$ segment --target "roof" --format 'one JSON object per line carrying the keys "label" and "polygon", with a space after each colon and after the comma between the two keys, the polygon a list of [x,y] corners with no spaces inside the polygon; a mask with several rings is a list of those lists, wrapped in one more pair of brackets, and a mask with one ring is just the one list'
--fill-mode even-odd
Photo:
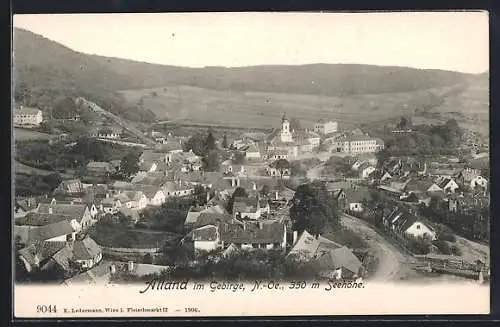
{"label": "roof", "polygon": [[220,228],[220,237],[222,241],[229,243],[260,243],[258,244],[267,243],[281,243],[283,240],[285,232],[285,225],[281,223],[273,221],[274,222],[268,223],[260,222],[262,223],[247,222],[243,224],[232,223],[228,224],[222,224]]}
{"label": "roof", "polygon": [[88,168],[101,169],[111,169],[112,167],[110,163],[108,162],[100,162],[92,161],[94,162],[89,162],[86,167]]}
{"label": "roof", "polygon": [[158,192],[164,192],[159,187],[147,185],[136,185],[135,190],[137,192],[142,192],[148,199],[152,199],[157,193]]}
{"label": "roof", "polygon": [[28,211],[36,209],[38,205],[38,202],[36,198],[31,197],[29,198],[24,198],[16,199],[16,205],[18,206],[25,211]]}
{"label": "roof", "polygon": [[65,220],[71,220],[72,216],[57,214],[48,214],[43,213],[29,212],[26,216],[16,219],[16,224],[18,225],[41,226],[48,225]]}
{"label": "roof", "polygon": [[140,217],[139,213],[135,210],[130,209],[125,207],[121,207],[119,210],[120,213],[127,217],[129,217],[133,219],[135,221],[139,221]]}
{"label": "roof", "polygon": [[311,259],[318,253],[326,250],[340,247],[341,245],[338,244],[321,236],[319,236],[316,238],[306,231],[303,231],[291,250],[288,255],[297,256],[301,259]]}
{"label": "roof", "polygon": [[139,164],[139,169],[145,171],[149,171],[155,164],[155,162],[149,161],[144,161]]}
{"label": "roof", "polygon": [[369,191],[367,187],[359,186],[354,187],[356,188],[352,188],[344,189],[344,193],[346,194],[346,198],[352,203],[361,203],[365,198],[369,199],[370,196]]}
{"label": "roof", "polygon": [[191,231],[191,237],[193,241],[215,241],[217,238],[217,227],[214,225],[207,225],[202,227],[201,227]]}
{"label": "roof", "polygon": [[73,243],[73,260],[90,260],[96,257],[101,252],[101,248],[91,237],[87,237],[82,240],[78,240]]}
{"label": "roof", "polygon": [[16,107],[14,114],[27,115],[36,115],[40,113],[41,111],[40,109],[29,107],[22,106],[17,108]]}
{"label": "roof", "polygon": [[70,216],[80,222],[84,215],[88,207],[86,203],[61,204],[57,202],[54,204],[40,204],[38,208],[38,213],[43,213],[48,214],[51,207],[52,209],[52,214],[66,215]]}
{"label": "roof", "polygon": [[140,157],[140,160],[143,161],[147,161],[151,162],[158,161],[164,161],[166,156],[166,153],[159,152],[155,152],[154,150],[145,149],[147,150],[144,150]]}
{"label": "roof", "polygon": [[39,265],[44,263],[44,262],[52,257],[59,251],[66,246],[66,242],[45,242],[35,241],[30,245],[20,250],[19,253],[26,261],[32,265],[37,265],[36,261],[38,260]]}
{"label": "roof", "polygon": [[444,178],[437,181],[436,185],[440,187],[442,189],[449,183],[454,180],[451,178]]}
{"label": "roof", "polygon": [[222,223],[227,222],[231,222],[232,220],[232,216],[226,213],[219,213],[201,212],[194,224],[196,226],[203,226],[216,224],[220,222]]}
{"label": "roof", "polygon": [[362,265],[360,261],[349,248],[343,246],[338,248],[330,250],[317,259],[321,265],[326,268],[333,269],[344,268],[352,272],[357,274]]}
{"label": "roof", "polygon": [[340,137],[337,140],[337,142],[348,142],[367,141],[373,141],[373,140],[377,141],[377,139],[367,135],[363,135],[351,134],[353,135],[348,135]]}
{"label": "roof", "polygon": [[268,156],[269,156],[282,155],[280,156],[288,155],[288,150],[272,150],[268,152]]}
{"label": "roof", "polygon": [[233,208],[233,212],[248,213],[252,213],[256,212],[258,203],[257,198],[237,197],[234,199]]}
{"label": "roof", "polygon": [[73,228],[67,220],[63,220],[58,222],[47,225],[41,226],[14,226],[14,235],[20,236],[22,242],[26,244],[37,241],[44,241],[56,237],[70,234],[74,232]]}
{"label": "roof", "polygon": [[258,145],[254,143],[252,143],[245,151],[248,153],[260,153],[260,149]]}

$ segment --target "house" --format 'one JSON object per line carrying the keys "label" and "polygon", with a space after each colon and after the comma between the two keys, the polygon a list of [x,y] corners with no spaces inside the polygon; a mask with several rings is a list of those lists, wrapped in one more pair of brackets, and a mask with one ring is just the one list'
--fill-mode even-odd
{"label": "house", "polygon": [[102,259],[102,250],[100,246],[90,237],[86,237],[81,240],[77,240],[71,243],[73,255],[71,259],[83,269],[89,269],[97,265]]}
{"label": "house", "polygon": [[286,231],[286,226],[284,223],[273,221],[260,221],[256,222],[234,223],[227,223],[219,225],[219,235],[223,247],[233,244],[240,249],[285,249],[287,244]]}
{"label": "house", "polygon": [[43,203],[39,204],[37,209],[37,213],[44,214],[51,214],[71,216],[74,219],[80,224],[81,228],[85,230],[89,227],[95,222],[92,217],[90,210],[87,204],[83,203],[69,202],[71,203],[60,203],[54,200],[50,204]]}
{"label": "house", "polygon": [[427,238],[431,240],[436,240],[436,234],[434,230],[428,224],[424,223],[422,219],[416,216],[407,210],[397,207],[392,210],[390,214],[383,218],[384,224],[395,232],[407,236]]}
{"label": "house", "polygon": [[341,247],[341,245],[319,235],[317,237],[312,235],[308,231],[303,231],[299,237],[297,237],[297,231],[294,231],[294,235],[293,246],[287,256],[295,260],[304,261],[308,261],[313,259],[322,253],[324,253],[332,249],[339,248]]}
{"label": "house", "polygon": [[178,180],[176,181],[168,181],[164,184],[163,188],[163,192],[167,198],[175,196],[181,197],[188,196],[193,194],[195,189],[193,185],[189,183],[183,182],[182,180]]}
{"label": "house", "polygon": [[166,197],[162,189],[163,188],[152,186],[142,185],[138,185],[136,188],[137,191],[140,191],[146,196],[147,200],[147,205],[155,206],[159,206],[163,204],[165,201]]}
{"label": "house", "polygon": [[451,178],[441,178],[443,177],[437,179],[435,186],[436,184],[439,188],[441,190],[446,193],[455,193],[455,192],[459,187],[457,183]]}
{"label": "house", "polygon": [[245,152],[245,158],[249,160],[261,159],[261,153],[258,145],[254,143],[252,143],[244,150]]}
{"label": "house", "polygon": [[213,251],[218,249],[222,247],[222,243],[220,238],[219,231],[218,227],[214,225],[206,225],[201,227],[200,227],[191,231],[190,236],[194,243],[194,247],[195,251]]}
{"label": "house", "polygon": [[[188,228],[195,226],[204,226],[199,224],[206,223],[206,218],[200,219],[200,217],[203,214],[211,215],[212,217],[217,216],[215,219],[222,217],[227,214],[226,210],[220,205],[213,205],[215,206],[192,207],[188,210],[185,221],[184,225]],[[209,223],[215,224],[216,220]],[[199,218],[201,222],[198,222]]]}
{"label": "house", "polygon": [[71,195],[72,194],[80,194],[84,192],[84,188],[82,182],[78,179],[70,179],[68,180],[63,180],[55,190],[54,192]]}
{"label": "house", "polygon": [[352,170],[357,171],[358,171],[360,167],[364,162],[365,164],[365,161],[357,160],[356,160],[351,167]]}
{"label": "house", "polygon": [[368,179],[371,174],[375,172],[376,168],[367,163],[365,164],[367,165],[362,165],[360,168],[360,178],[363,179]]}
{"label": "house", "polygon": [[345,200],[348,207],[347,207],[349,211],[358,213],[363,212],[364,208],[363,205],[364,201],[369,199],[370,195],[367,187],[360,186],[354,185],[353,187],[344,189],[343,192],[345,192]]}
{"label": "house", "polygon": [[116,214],[121,207],[122,205],[120,200],[116,198],[112,198],[108,197],[104,199],[102,199],[101,203],[102,209],[105,214],[112,214],[110,215]]}
{"label": "house", "polygon": [[273,150],[268,152],[267,157],[268,160],[275,160],[284,159],[288,160],[290,156],[289,157],[289,152],[290,151],[277,149],[278,150]]}
{"label": "house", "polygon": [[259,219],[264,212],[269,213],[269,205],[262,208],[260,205],[264,203],[257,197],[235,197],[233,205],[233,209],[232,207],[234,217],[248,218],[251,219]]}
{"label": "house", "polygon": [[350,135],[344,135],[339,137],[335,140],[334,147],[334,152],[355,153],[365,153],[376,152],[384,148],[384,142],[380,139],[371,137],[367,135],[358,135],[352,134]]}
{"label": "house", "polygon": [[167,163],[169,161],[168,159],[170,156],[166,153],[160,152],[156,152],[153,150],[147,149],[145,150],[144,150],[139,159],[140,164],[141,163],[146,162],[163,162]]}
{"label": "house", "polygon": [[43,120],[42,111],[36,108],[33,108],[21,106],[13,110],[13,122],[15,126],[32,127],[39,126]]}
{"label": "house", "polygon": [[88,237],[70,242],[45,242],[37,241],[24,248],[19,251],[19,257],[24,264],[28,272],[32,271],[36,268],[43,270],[57,268],[67,276],[83,270],[89,269],[100,263],[102,259],[102,251],[99,245],[97,245],[93,239]]}
{"label": "house", "polygon": [[17,218],[24,217],[27,213],[32,212],[37,210],[38,204],[36,197],[16,198],[14,206],[14,218]]}
{"label": "house", "polygon": [[470,187],[471,189],[475,189],[477,187],[485,188],[485,190],[488,186],[488,180],[483,177],[479,175],[476,175],[470,182]]}
{"label": "house", "polygon": [[92,129],[91,129],[90,133],[89,133],[91,137],[109,139],[115,140],[120,139],[123,132],[123,128],[118,126],[99,126],[101,127],[96,127]]}
{"label": "house", "polygon": [[115,170],[110,163],[106,162],[89,162],[86,167],[87,174],[90,176],[104,177],[109,175],[115,172]]}
{"label": "house", "polygon": [[122,206],[123,206],[129,209],[140,210],[145,209],[148,203],[148,200],[146,196],[142,191],[129,190],[127,191],[120,191],[120,192],[116,198],[121,202]]}
{"label": "house", "polygon": [[14,237],[20,237],[21,242],[25,244],[30,244],[36,241],[59,242],[63,242],[73,240],[75,239],[77,233],[71,224],[66,218],[57,222],[41,226],[34,226],[24,225],[22,226],[14,225]]}
{"label": "house", "polygon": [[316,133],[324,135],[334,133],[338,131],[338,123],[335,121],[326,121],[321,119],[315,124],[314,129]]}
{"label": "house", "polygon": [[16,220],[15,223],[16,225],[25,226],[41,226],[50,225],[61,221],[66,220],[71,223],[70,224],[75,232],[81,232],[81,226],[79,222],[73,217],[69,215],[59,214],[47,214],[34,212],[30,212],[25,216]]}
{"label": "house", "polygon": [[358,277],[362,274],[362,263],[350,249],[345,246],[342,246],[320,254],[315,260],[321,268],[320,275],[326,277],[336,279],[354,279]]}
{"label": "house", "polygon": [[223,170],[223,174],[229,176],[246,177],[247,175],[247,171],[244,165],[240,165],[234,164],[232,165],[228,165],[225,167],[223,167],[224,171]]}
{"label": "house", "polygon": [[284,178],[290,178],[291,174],[291,170],[290,166],[288,162],[283,166],[278,168],[278,164],[279,160],[277,160],[273,162],[267,167],[266,168],[266,173],[268,176]]}

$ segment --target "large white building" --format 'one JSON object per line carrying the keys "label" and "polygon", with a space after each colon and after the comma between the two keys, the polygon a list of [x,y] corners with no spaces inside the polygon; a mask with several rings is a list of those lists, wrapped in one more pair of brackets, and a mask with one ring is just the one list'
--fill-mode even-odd
{"label": "large white building", "polygon": [[325,135],[327,134],[334,133],[338,131],[338,123],[335,121],[329,121],[325,122],[324,120],[320,120],[315,124],[314,131],[317,133]]}
{"label": "large white building", "polygon": [[345,136],[341,136],[335,140],[335,146],[334,151],[338,152],[351,153],[363,153],[376,152],[384,148],[384,143],[381,139],[368,136],[369,135],[349,135]]}
{"label": "large white building", "polygon": [[43,120],[42,111],[36,108],[32,108],[26,107],[21,106],[21,107],[15,109],[14,112],[13,119],[14,125],[20,126],[29,127],[39,126]]}

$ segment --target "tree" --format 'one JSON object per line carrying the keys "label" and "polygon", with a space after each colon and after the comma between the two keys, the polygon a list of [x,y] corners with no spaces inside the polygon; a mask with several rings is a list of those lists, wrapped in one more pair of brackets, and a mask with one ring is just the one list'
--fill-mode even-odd
{"label": "tree", "polygon": [[244,164],[245,160],[245,154],[242,152],[239,151],[234,153],[232,161],[235,164]]}
{"label": "tree", "polygon": [[301,126],[300,121],[296,118],[291,118],[290,121],[290,130],[294,131],[298,131],[302,129]]}
{"label": "tree", "polygon": [[120,174],[126,178],[129,178],[135,174],[139,171],[139,162],[140,156],[135,152],[129,152],[127,155],[122,158],[120,165]]}
{"label": "tree", "polygon": [[208,191],[201,185],[196,185],[194,189],[193,197],[194,197],[197,204],[201,206],[206,204],[207,201],[206,200]]}
{"label": "tree", "polygon": [[283,178],[284,173],[288,170],[290,169],[290,163],[285,159],[279,159],[274,163],[275,167],[278,171],[280,174],[280,178]]}
{"label": "tree", "polygon": [[325,184],[317,181],[311,183],[300,185],[297,189],[292,201],[292,205],[290,209],[290,217],[292,221],[294,230],[301,232],[306,230],[314,235],[318,235],[326,230],[339,227],[340,224],[336,205],[326,188]]}
{"label": "tree", "polygon": [[270,189],[269,185],[265,184],[264,184],[261,189],[259,193],[263,195],[266,196],[270,193]]}
{"label": "tree", "polygon": [[227,208],[226,208],[229,213],[233,213],[233,209],[234,199],[237,197],[248,197],[248,195],[245,189],[241,187],[237,187],[233,193],[228,201],[227,206]]}
{"label": "tree", "polygon": [[74,100],[70,97],[64,97],[64,98],[57,100],[52,109],[52,117],[54,118],[61,119],[70,118],[76,114],[77,110],[76,104],[75,104]]}
{"label": "tree", "polygon": [[229,148],[228,147],[228,143],[227,136],[228,135],[224,134],[222,143],[222,147],[225,149]]}
{"label": "tree", "polygon": [[207,152],[205,146],[205,139],[202,133],[196,133],[188,139],[188,141],[184,143],[184,151],[188,151],[192,150],[193,153],[199,156],[205,156]]}
{"label": "tree", "polygon": [[216,149],[215,139],[211,131],[210,130],[206,138],[205,143],[205,150],[207,153],[211,151]]}
{"label": "tree", "polygon": [[205,158],[203,158],[203,169],[204,171],[213,172],[218,170],[219,169],[220,161],[220,157],[218,151],[214,150],[211,150]]}

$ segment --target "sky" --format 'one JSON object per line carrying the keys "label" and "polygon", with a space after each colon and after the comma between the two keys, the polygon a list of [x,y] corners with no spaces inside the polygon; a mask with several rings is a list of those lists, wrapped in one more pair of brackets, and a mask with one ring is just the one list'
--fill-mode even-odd
{"label": "sky", "polygon": [[234,67],[239,66],[324,63],[350,63],[450,70],[468,73],[481,73],[489,69],[489,32],[487,12],[466,12],[408,13],[163,13],[141,14],[110,14],[14,15],[13,26],[29,30],[80,52],[167,65],[195,67],[214,66]]}

